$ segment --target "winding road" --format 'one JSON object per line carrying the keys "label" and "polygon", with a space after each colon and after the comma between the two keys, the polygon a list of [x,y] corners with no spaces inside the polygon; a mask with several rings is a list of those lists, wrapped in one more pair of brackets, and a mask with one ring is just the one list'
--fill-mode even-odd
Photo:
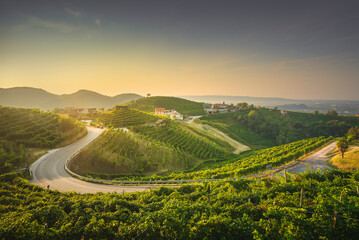
{"label": "winding road", "polygon": [[64,167],[67,160],[100,135],[104,131],[101,129],[88,127],[88,134],[81,139],[65,147],[51,150],[31,165],[30,169],[33,175],[33,179],[29,182],[32,183],[37,184],[45,188],[48,186],[52,190],[58,190],[62,192],[73,191],[80,193],[112,192],[130,192],[147,190],[152,187],[147,185],[141,186],[123,186],[99,184],[82,181],[73,177],[66,172]]}
{"label": "winding road", "polygon": [[[89,127],[88,128],[88,135],[72,144],[62,148],[51,150],[31,165],[30,170],[34,176],[30,183],[37,184],[45,188],[48,186],[52,190],[58,190],[62,192],[73,191],[80,193],[114,192],[120,193],[125,192],[144,191],[149,189],[158,187],[158,185],[151,184],[141,185],[114,185],[88,182],[77,179],[68,174],[65,170],[66,161],[73,156],[84,147],[100,135],[105,130]],[[274,169],[270,169],[262,173],[245,176],[240,178],[251,177],[259,177],[273,171],[279,173],[283,173],[284,168],[288,172],[300,173],[306,171],[308,165],[313,169],[331,169],[326,163],[326,159],[330,158],[326,155],[336,146],[336,141],[313,153],[301,161],[296,161]],[[190,182],[213,181],[217,181],[221,179],[197,179],[195,180],[182,180],[183,183]]]}

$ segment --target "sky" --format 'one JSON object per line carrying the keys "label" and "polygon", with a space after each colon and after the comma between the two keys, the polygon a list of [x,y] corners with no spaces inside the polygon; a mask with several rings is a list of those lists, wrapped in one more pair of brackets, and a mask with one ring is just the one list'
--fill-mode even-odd
{"label": "sky", "polygon": [[0,88],[6,88],[24,86],[40,88],[56,94],[72,93],[84,88],[111,96],[122,93],[131,93],[173,96],[186,95],[220,95],[291,98],[296,99],[326,99],[359,100],[359,1],[306,0],[296,1],[256,0],[246,1],[208,0],[158,1],[146,0],[118,1],[100,0],[66,1],[36,0],[28,1],[0,0]]}

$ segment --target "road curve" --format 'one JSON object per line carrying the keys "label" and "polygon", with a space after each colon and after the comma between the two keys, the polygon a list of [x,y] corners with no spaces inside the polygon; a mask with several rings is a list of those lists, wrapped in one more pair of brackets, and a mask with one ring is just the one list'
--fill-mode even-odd
{"label": "road curve", "polygon": [[101,129],[87,127],[88,133],[86,136],[70,145],[62,148],[51,150],[31,165],[30,169],[33,175],[33,179],[29,183],[37,184],[43,187],[47,187],[49,185],[51,190],[58,190],[62,192],[73,191],[80,193],[112,192],[130,192],[147,190],[152,187],[147,185],[143,186],[128,186],[108,185],[85,182],[73,177],[66,172],[64,168],[66,160],[68,159],[84,147],[100,135],[104,131]]}
{"label": "road curve", "polygon": [[310,169],[317,171],[319,169],[331,169],[327,164],[326,162],[329,158],[328,153],[336,147],[336,141],[331,143],[319,150],[315,152],[307,157],[302,161],[300,163],[286,169],[287,172],[299,173],[304,172],[306,171],[308,167],[307,167],[308,165]]}
{"label": "road curve", "polygon": [[[86,182],[73,177],[66,172],[64,167],[67,160],[100,135],[104,131],[101,129],[88,127],[88,135],[72,144],[62,148],[51,150],[31,165],[30,169],[33,174],[33,180],[29,182],[45,187],[49,185],[51,190],[58,190],[63,192],[70,191],[81,193],[114,192],[127,192],[144,191],[153,188],[158,187],[158,185],[146,185],[130,186],[112,185],[97,183]],[[298,162],[293,162],[283,166],[265,171],[261,173],[240,177],[238,178],[258,177],[262,177],[273,171],[282,175],[285,168],[287,172],[299,173],[305,172],[308,164],[313,170],[322,169],[331,169],[326,163],[326,159],[330,158],[326,155],[336,146],[336,142],[334,142],[313,153],[303,160]],[[218,181],[222,179],[197,179],[195,180],[161,181],[156,182],[171,183],[177,183],[181,182],[184,183],[208,181]]]}

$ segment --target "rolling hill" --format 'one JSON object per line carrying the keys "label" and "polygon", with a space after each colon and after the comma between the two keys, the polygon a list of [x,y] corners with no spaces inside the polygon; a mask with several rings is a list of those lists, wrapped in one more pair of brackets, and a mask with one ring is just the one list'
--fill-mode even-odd
{"label": "rolling hill", "polygon": [[0,105],[14,107],[37,108],[44,110],[51,110],[55,108],[74,107],[92,107],[101,108],[99,107],[110,108],[117,104],[121,104],[133,100],[141,98],[141,95],[129,93],[125,94],[120,94],[112,97],[100,94],[99,93],[87,90],[80,90],[74,93],[59,95],[53,94],[41,89],[26,87],[16,87],[14,88],[0,88]]}
{"label": "rolling hill", "polygon": [[128,103],[129,107],[137,109],[148,112],[154,112],[155,108],[159,108],[174,109],[182,114],[191,115],[204,115],[204,109],[202,103],[192,101],[180,98],[163,96],[154,96],[156,97],[142,98]]}
{"label": "rolling hill", "polygon": [[39,149],[54,148],[60,145],[65,145],[75,141],[84,136],[88,132],[84,126],[80,125],[73,119],[60,117],[52,113],[44,112],[34,109],[17,108],[7,107],[0,107],[0,174],[10,170],[14,167],[24,166],[24,164],[28,163],[35,148]]}

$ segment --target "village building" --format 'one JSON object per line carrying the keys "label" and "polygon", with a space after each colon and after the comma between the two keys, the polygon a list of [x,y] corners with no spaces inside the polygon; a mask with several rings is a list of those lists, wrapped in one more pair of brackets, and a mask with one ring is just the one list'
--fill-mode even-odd
{"label": "village building", "polygon": [[209,114],[211,114],[219,112],[224,112],[228,111],[228,110],[230,106],[231,105],[225,104],[225,102],[222,103],[216,103],[211,105],[211,108],[205,108],[205,111]]}
{"label": "village building", "polygon": [[128,107],[127,105],[116,105],[115,108],[116,112],[117,110],[126,109],[127,111]]}
{"label": "village building", "polygon": [[177,110],[171,109],[159,108],[155,108],[155,114],[158,115],[163,115],[168,116],[172,119],[183,120],[183,115],[176,111]]}
{"label": "village building", "polygon": [[165,108],[155,108],[155,114],[158,115],[165,115]]}
{"label": "village building", "polygon": [[281,110],[281,114],[285,116],[287,116],[287,110]]}

